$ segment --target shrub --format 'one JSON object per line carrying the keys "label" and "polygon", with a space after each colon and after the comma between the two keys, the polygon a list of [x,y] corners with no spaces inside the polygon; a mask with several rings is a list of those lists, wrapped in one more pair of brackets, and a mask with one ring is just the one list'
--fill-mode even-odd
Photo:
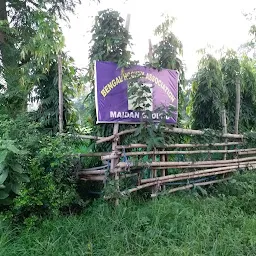
{"label": "shrub", "polygon": [[[30,116],[22,116],[14,120],[2,117],[3,121],[0,125],[0,136],[4,136],[9,141],[14,140],[19,147],[28,152],[20,157],[13,158],[14,154],[22,152],[17,149],[14,150],[14,144],[10,149],[16,152],[9,152],[10,156],[7,160],[14,163],[17,168],[16,159],[20,164],[29,177],[30,182],[25,184],[19,183],[20,187],[19,196],[13,196],[9,205],[3,208],[6,218],[11,218],[16,222],[22,222],[31,225],[38,221],[43,217],[52,217],[65,212],[70,212],[76,209],[80,209],[83,204],[76,190],[76,176],[77,160],[71,154],[76,144],[71,138],[65,138],[57,136],[51,136],[46,134],[37,123],[31,121]],[[11,170],[20,176],[19,171]],[[16,169],[21,172],[21,168]]]}

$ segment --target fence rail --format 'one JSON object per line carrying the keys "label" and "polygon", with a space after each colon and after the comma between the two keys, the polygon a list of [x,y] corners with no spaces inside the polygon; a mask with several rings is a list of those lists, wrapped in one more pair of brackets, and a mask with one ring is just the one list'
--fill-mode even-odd
{"label": "fence rail", "polygon": [[[112,152],[100,152],[80,154],[80,158],[87,157],[98,157],[103,161],[109,163],[103,166],[80,170],[79,175],[80,179],[86,181],[107,183],[112,180],[115,184],[115,194],[126,195],[141,190],[150,192],[152,196],[156,196],[161,192],[170,193],[191,188],[197,186],[204,186],[213,184],[228,180],[230,174],[237,172],[239,170],[254,170],[256,167],[256,148],[246,148],[243,135],[239,134],[217,134],[219,142],[199,144],[195,143],[173,144],[168,144],[157,147],[149,151],[144,150],[149,146],[146,144],[117,145],[120,141],[121,136],[135,132],[136,128],[118,132],[118,126],[116,128],[113,135],[106,137],[88,136],[84,135],[79,138],[86,139],[95,139],[97,144],[102,143],[112,143]],[[204,131],[178,128],[165,128],[165,133],[175,133],[183,135],[192,135],[201,136],[205,134]],[[106,199],[112,196],[106,195]]]}

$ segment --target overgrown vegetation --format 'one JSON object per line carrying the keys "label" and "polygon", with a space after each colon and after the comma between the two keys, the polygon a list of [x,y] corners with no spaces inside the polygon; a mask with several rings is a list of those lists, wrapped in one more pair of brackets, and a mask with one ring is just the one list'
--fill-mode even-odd
{"label": "overgrown vegetation", "polygon": [[[172,196],[159,198],[149,202],[141,201],[125,201],[117,208],[112,208],[109,204],[98,201],[83,215],[64,218],[44,222],[39,228],[24,230],[12,230],[2,224],[0,239],[0,254],[9,256],[14,255],[91,255],[181,255],[221,255],[230,256],[237,255],[242,256],[255,254],[256,246],[255,198],[256,180],[255,175],[239,175],[235,181],[219,186],[207,195],[201,195],[199,190],[177,194]],[[21,232],[18,237],[14,235]]]}

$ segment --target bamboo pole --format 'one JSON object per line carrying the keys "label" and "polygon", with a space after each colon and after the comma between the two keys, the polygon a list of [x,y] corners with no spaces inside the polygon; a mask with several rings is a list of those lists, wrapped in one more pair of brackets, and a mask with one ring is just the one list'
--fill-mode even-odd
{"label": "bamboo pole", "polygon": [[80,180],[87,181],[102,181],[102,183],[105,179],[105,175],[97,176],[96,175],[92,176],[88,175],[89,176],[84,176],[81,178],[80,179]]}
{"label": "bamboo pole", "polygon": [[[167,155],[165,154],[163,155],[161,155],[161,160],[162,162],[166,162],[167,158]],[[166,176],[167,169],[163,169],[162,172],[162,177]],[[164,186],[163,184],[162,189],[165,190],[166,188],[165,184]]]}
{"label": "bamboo pole", "polygon": [[[200,177],[200,175],[202,175],[206,173],[210,173],[228,170],[237,169],[239,168],[237,167],[239,166],[234,165],[233,166],[221,167],[209,169],[206,169],[198,171],[188,172],[176,174],[166,175],[168,176],[162,177],[153,178],[143,179],[141,182],[141,184],[145,184],[150,183],[157,181],[161,181],[173,179],[184,179],[189,177],[193,177],[196,175]],[[246,167],[250,165],[251,164],[241,164],[239,167]]]}
{"label": "bamboo pole", "polygon": [[58,82],[59,98],[59,133],[63,133],[63,92],[62,75],[62,59],[60,55],[58,55]]}
{"label": "bamboo pole", "polygon": [[235,124],[234,133],[237,134],[238,134],[239,128],[239,123],[240,107],[240,100],[241,96],[240,89],[240,79],[241,78],[237,77],[236,86],[236,105],[235,120]]}
{"label": "bamboo pole", "polygon": [[[237,166],[237,168],[239,168],[241,164],[241,163],[237,162],[233,163],[226,163],[210,164],[198,164],[191,166],[193,165],[188,165],[182,166],[180,165],[176,166],[172,166],[169,168],[176,169],[185,169],[185,170],[189,169],[193,169],[210,168],[224,167],[233,166]],[[140,168],[130,170],[130,172],[142,172],[144,167],[138,167]],[[251,164],[256,164],[256,161],[243,161],[245,162],[241,162],[244,164],[250,165]],[[123,168],[116,168],[115,172],[121,173],[125,172],[125,169]],[[168,167],[164,166],[166,167],[155,167],[155,169],[160,170],[166,169]]]}
{"label": "bamboo pole", "polygon": [[[152,169],[151,174],[153,178],[156,178],[157,176],[157,169]],[[153,188],[152,186],[152,193],[156,193],[158,191],[158,187],[156,184]],[[154,153],[152,156],[152,160],[154,161],[158,160],[156,158],[156,156]]]}
{"label": "bamboo pole", "polygon": [[238,152],[239,157],[241,155],[252,155],[256,154],[256,151],[250,151],[246,152]]}
{"label": "bamboo pole", "polygon": [[[143,184],[134,188],[121,192],[123,194],[127,194],[138,191],[139,190],[159,184],[167,183],[181,180],[194,178],[203,177],[212,176],[229,173],[231,172],[235,172],[237,171],[237,167],[228,167],[227,169],[221,168],[225,170],[219,171],[213,171],[212,168],[210,173],[209,170],[207,170],[203,173],[198,174],[192,173],[186,176],[178,176],[178,173],[175,178],[175,176],[174,176],[171,178],[162,180],[158,180],[153,182]],[[249,170],[256,168],[256,165],[247,167],[247,165],[246,168],[251,169]],[[242,167],[240,168],[244,168],[246,167]]]}
{"label": "bamboo pole", "polygon": [[[243,144],[240,142],[228,142],[226,143],[221,143],[203,144],[176,144],[164,145],[157,148],[188,148],[203,147],[207,147],[211,146],[212,147],[227,146],[231,146]],[[128,149],[141,148],[145,148],[149,147],[145,144],[131,144],[129,145],[121,145],[117,146],[117,149]]]}
{"label": "bamboo pole", "polygon": [[[223,153],[228,154],[232,153],[256,151],[256,148],[253,148],[249,149],[242,149],[222,150],[205,150],[185,151],[146,151],[132,152],[128,152],[127,151],[126,156],[134,156],[153,155],[155,154],[160,155],[173,155],[173,154],[177,155],[182,154],[182,155],[187,154],[185,155],[198,154],[206,154]],[[101,154],[101,159],[104,160],[109,160],[118,158],[121,156],[123,156],[123,154],[119,154],[115,152],[112,153],[107,155],[107,154],[100,153],[96,154],[99,155]]]}
{"label": "bamboo pole", "polygon": [[[230,180],[232,178],[223,178],[225,179],[220,179],[216,180],[203,182],[199,182],[187,185],[174,188],[170,189],[167,193],[173,193],[179,191],[185,190],[198,186],[203,186],[219,183]],[[152,194],[151,197],[153,197],[157,196],[157,194]]]}
{"label": "bamboo pole", "polygon": [[80,171],[79,171],[78,175],[80,176],[87,175],[96,175],[105,174],[107,170],[108,169],[103,169],[101,170],[96,170],[82,171],[84,170]]}
{"label": "bamboo pole", "polygon": [[[116,188],[118,192],[119,190],[119,173],[115,171],[115,168],[118,162],[118,160],[119,159],[115,158],[111,160],[111,166],[110,171],[113,172],[114,172],[114,177],[116,184]],[[115,122],[113,130],[113,136],[114,134],[115,138],[112,142],[112,151],[116,151],[117,141],[118,141],[118,137],[115,136],[118,132],[119,128],[119,124]],[[117,205],[119,204],[119,200],[120,199],[116,198],[115,203]]]}
{"label": "bamboo pole", "polygon": [[103,137],[88,135],[83,135],[73,134],[61,133],[58,135],[63,136],[67,136],[76,138],[85,139],[98,140],[103,138]]}
{"label": "bamboo pole", "polygon": [[[226,111],[224,107],[222,114],[222,120],[223,130],[223,134],[227,134],[227,126]],[[224,155],[223,159],[226,160],[227,157],[227,153],[224,153]],[[227,150],[227,146],[226,147],[225,145],[224,150]],[[227,139],[225,139],[225,143],[227,143]]]}
{"label": "bamboo pole", "polygon": [[[136,166],[134,167],[150,167],[154,168],[159,167],[164,167],[183,166],[195,166],[205,164],[214,165],[214,164],[233,163],[238,163],[252,160],[256,160],[256,157],[248,157],[246,158],[235,159],[225,160],[221,160],[205,161],[191,162],[193,161],[185,162],[161,162],[143,163],[137,163],[139,164],[130,163],[130,167]],[[118,163],[116,167],[119,168],[124,168],[126,165],[126,163],[121,162],[119,163]]]}
{"label": "bamboo pole", "polygon": [[[165,132],[170,133],[175,133],[189,135],[204,135],[204,131],[197,130],[187,129],[173,127],[171,128],[165,128]],[[138,128],[135,128],[131,129],[125,130],[116,134],[115,136],[113,135],[106,137],[97,141],[96,144],[98,144],[110,141],[114,139],[116,135],[117,136],[121,136],[123,135],[132,133],[136,131],[137,129]],[[237,134],[231,134],[227,133],[227,134],[220,135],[216,135],[216,136],[230,139],[243,139],[243,135]]]}

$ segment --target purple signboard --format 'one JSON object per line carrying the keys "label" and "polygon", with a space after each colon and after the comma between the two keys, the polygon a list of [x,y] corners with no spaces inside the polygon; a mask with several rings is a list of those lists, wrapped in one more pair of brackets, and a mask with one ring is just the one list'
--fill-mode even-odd
{"label": "purple signboard", "polygon": [[[158,122],[164,118],[167,124],[177,124],[178,92],[178,82],[179,76],[177,71],[164,69],[159,71],[155,69],[137,65],[129,68],[118,68],[117,64],[111,62],[99,61],[95,61],[95,94],[97,117],[97,123],[140,123],[149,119]],[[143,106],[140,105],[141,101],[135,99],[137,98],[143,99]],[[147,88],[146,90],[142,90],[142,88]]]}

